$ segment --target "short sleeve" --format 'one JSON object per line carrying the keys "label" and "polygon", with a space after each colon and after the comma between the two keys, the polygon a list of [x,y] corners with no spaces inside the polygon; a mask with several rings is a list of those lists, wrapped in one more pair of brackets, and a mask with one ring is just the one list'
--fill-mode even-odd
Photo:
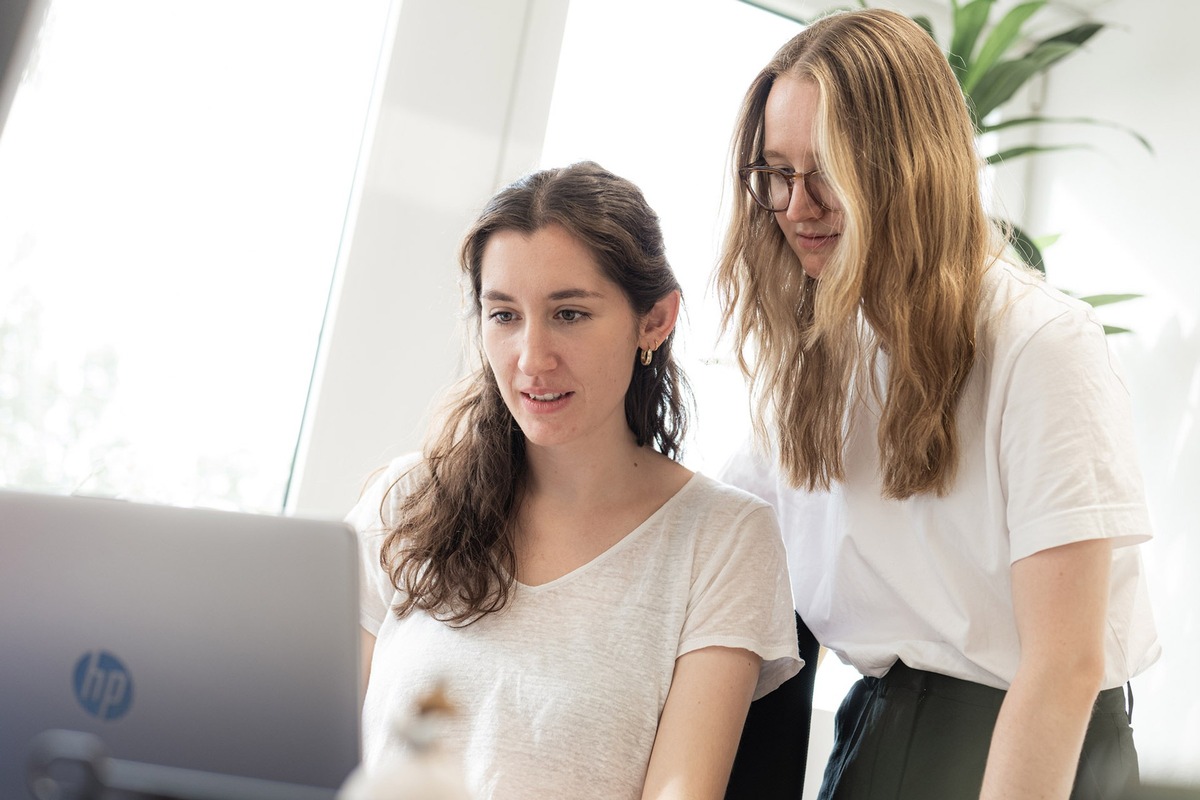
{"label": "short sleeve", "polygon": [[1012,562],[1051,547],[1096,538],[1110,539],[1116,547],[1134,544],[1150,539],[1150,526],[1133,439],[1130,399],[1102,330],[1088,308],[1069,308],[1035,331],[1013,356],[1004,390],[1004,410],[1001,422],[1000,476],[1005,492]]}
{"label": "short sleeve", "polygon": [[396,459],[373,479],[344,520],[358,533],[360,586],[360,624],[369,633],[376,636],[395,602],[396,588],[380,563],[381,547],[394,520],[394,513],[404,495],[403,486],[397,484],[420,460],[419,454],[410,454]]}
{"label": "short sleeve", "polygon": [[705,528],[698,541],[688,610],[677,655],[711,646],[746,649],[759,655],[763,661],[754,698],[762,697],[796,674],[803,665],[799,655],[791,590],[788,577],[785,551],[775,513],[766,503],[725,486],[728,495],[721,508],[711,510],[700,524]]}

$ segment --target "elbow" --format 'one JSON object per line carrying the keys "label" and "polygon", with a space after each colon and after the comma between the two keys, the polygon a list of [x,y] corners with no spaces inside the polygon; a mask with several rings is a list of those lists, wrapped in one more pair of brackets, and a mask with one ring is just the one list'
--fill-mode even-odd
{"label": "elbow", "polygon": [[1097,630],[1096,635],[1087,637],[1083,642],[1077,641],[1071,647],[1060,649],[1054,661],[1058,661],[1057,668],[1067,675],[1072,676],[1078,685],[1095,693],[1099,693],[1106,670],[1106,658],[1103,634]]}
{"label": "elbow", "polygon": [[1081,687],[1092,697],[1098,694],[1102,687],[1105,673],[1105,656],[1102,648],[1096,648],[1094,652],[1081,653],[1071,666],[1071,673],[1075,675]]}
{"label": "elbow", "polygon": [[1089,714],[1095,703],[1102,688],[1105,673],[1103,656],[1098,658],[1090,657],[1082,657],[1074,661],[1065,672],[1065,680],[1060,686],[1062,707],[1077,709],[1080,714]]}

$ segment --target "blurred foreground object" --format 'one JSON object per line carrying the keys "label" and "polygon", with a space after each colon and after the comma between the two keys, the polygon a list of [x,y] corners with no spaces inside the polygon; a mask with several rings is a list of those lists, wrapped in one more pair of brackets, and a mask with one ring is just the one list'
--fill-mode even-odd
{"label": "blurred foreground object", "polygon": [[473,800],[463,778],[461,765],[447,755],[440,745],[443,719],[456,712],[441,685],[420,700],[413,714],[400,722],[400,734],[407,747],[404,751],[390,756],[368,767],[363,764],[351,774],[339,794],[337,800]]}

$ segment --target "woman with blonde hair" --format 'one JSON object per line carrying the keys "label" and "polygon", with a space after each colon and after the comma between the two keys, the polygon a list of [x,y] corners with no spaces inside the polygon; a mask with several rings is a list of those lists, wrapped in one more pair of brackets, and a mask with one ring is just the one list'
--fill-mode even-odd
{"label": "woman with blonde hair", "polygon": [[899,13],[872,9],[829,14],[787,42],[752,83],[736,127],[731,157],[737,196],[716,279],[740,362],[755,396],[757,443],[733,459],[722,477],[773,502],[783,525],[797,610],[820,642],[862,673],[837,714],[836,741],[821,790],[823,798],[1116,797],[1138,775],[1123,687],[1159,654],[1136,546],[1151,536],[1132,440],[1129,398],[1091,308],[1048,287],[1037,275],[1006,260],[1003,236],[989,220],[982,202],[972,124],[962,93],[940,49],[921,27]]}
{"label": "woman with blonde hair", "polygon": [[673,356],[674,328],[681,302],[679,285],[668,262],[657,217],[636,186],[590,162],[534,173],[504,188],[489,202],[464,239],[460,257],[480,363],[451,396],[422,453],[396,460],[348,516],[361,538],[364,653],[369,675],[363,718],[365,767],[404,747],[395,723],[440,682],[457,710],[441,740],[463,769],[474,798],[722,798],[749,705],[796,673],[800,665],[783,545],[772,509],[758,498],[690,471],[673,459],[681,452],[688,389]]}

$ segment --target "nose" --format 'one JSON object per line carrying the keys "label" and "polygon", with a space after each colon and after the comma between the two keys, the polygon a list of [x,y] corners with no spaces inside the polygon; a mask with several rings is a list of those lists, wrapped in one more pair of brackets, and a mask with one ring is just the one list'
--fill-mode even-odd
{"label": "nose", "polygon": [[826,211],[811,198],[801,178],[797,177],[793,185],[787,208],[784,213],[787,219],[792,222],[819,219]]}
{"label": "nose", "polygon": [[518,358],[518,367],[524,375],[537,375],[552,370],[557,363],[552,336],[545,326],[535,323],[531,323],[525,328]]}

